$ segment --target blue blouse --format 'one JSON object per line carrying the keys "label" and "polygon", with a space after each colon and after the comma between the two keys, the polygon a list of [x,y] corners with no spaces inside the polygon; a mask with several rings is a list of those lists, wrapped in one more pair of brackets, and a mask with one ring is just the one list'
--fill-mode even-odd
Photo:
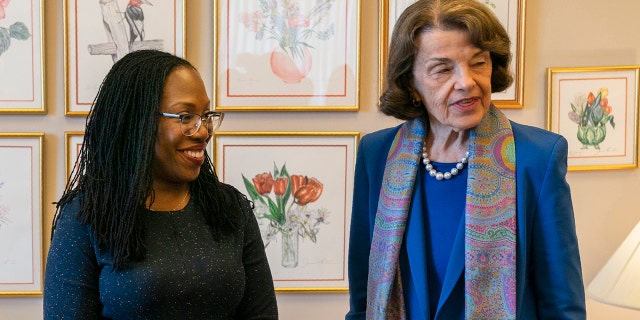
{"label": "blue blouse", "polygon": [[[409,214],[405,239],[405,243],[402,247],[400,263],[404,294],[407,308],[408,319],[433,319],[438,306],[443,282],[447,268],[455,237],[459,229],[463,225],[468,171],[466,167],[450,180],[437,180],[433,177],[429,176],[423,166],[416,178],[416,185],[414,198],[420,196],[422,201],[414,201],[414,206]],[[449,171],[457,163],[446,163],[432,162],[435,168],[442,172]],[[424,250],[425,261],[415,258],[415,250]],[[424,290],[428,290],[429,302],[423,294]],[[461,320],[465,310],[461,310],[460,314]]]}

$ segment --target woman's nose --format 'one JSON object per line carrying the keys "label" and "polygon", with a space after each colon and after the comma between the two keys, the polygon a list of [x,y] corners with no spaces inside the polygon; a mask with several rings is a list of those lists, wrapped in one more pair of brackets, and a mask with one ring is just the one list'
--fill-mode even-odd
{"label": "woman's nose", "polygon": [[455,79],[454,88],[457,90],[467,90],[474,87],[477,84],[470,69],[466,67],[459,67],[454,74]]}

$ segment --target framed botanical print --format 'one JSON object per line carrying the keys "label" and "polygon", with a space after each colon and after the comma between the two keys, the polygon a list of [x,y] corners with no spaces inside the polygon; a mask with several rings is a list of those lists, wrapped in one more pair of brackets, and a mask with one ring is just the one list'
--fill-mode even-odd
{"label": "framed botanical print", "polygon": [[347,272],[347,254],[356,146],[359,134],[355,132],[218,132],[214,137],[215,161],[216,169],[221,180],[234,186],[249,197],[254,202],[254,211],[260,227],[276,290],[281,291],[346,291],[348,287]]}
{"label": "framed botanical print", "polygon": [[21,1],[0,1],[0,75],[0,114],[19,113],[45,113],[44,91],[44,72],[43,63],[44,59],[43,18],[43,0],[25,0]]}
{"label": "framed botanical print", "polygon": [[43,275],[42,202],[42,189],[43,133],[0,133],[0,295],[21,296],[41,295],[43,291]]}
{"label": "framed botanical print", "polygon": [[266,1],[262,0],[219,0],[214,5],[215,28],[214,51],[214,104],[217,111],[358,111],[359,54],[360,0],[325,0],[321,1],[283,0]]}
{"label": "framed botanical print", "polygon": [[568,140],[568,170],[579,170],[624,169],[637,168],[638,129],[638,96],[640,66],[612,66],[608,67],[547,68],[547,92],[548,98],[547,129],[562,135]]}

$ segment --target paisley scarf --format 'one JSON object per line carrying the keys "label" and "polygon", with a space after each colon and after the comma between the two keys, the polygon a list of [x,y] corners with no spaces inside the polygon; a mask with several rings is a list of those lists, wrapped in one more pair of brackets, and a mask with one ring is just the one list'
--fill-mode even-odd
{"label": "paisley scarf", "polygon": [[[492,105],[488,113],[477,127],[471,131],[469,151],[468,175],[465,210],[465,319],[515,319],[516,305],[516,204],[515,175],[515,147],[511,125],[505,115]],[[421,151],[426,129],[423,119],[415,119],[405,123],[396,134],[387,157],[375,221],[370,254],[367,293],[367,319],[406,319],[399,261],[399,255],[403,241],[414,185],[420,164]]]}

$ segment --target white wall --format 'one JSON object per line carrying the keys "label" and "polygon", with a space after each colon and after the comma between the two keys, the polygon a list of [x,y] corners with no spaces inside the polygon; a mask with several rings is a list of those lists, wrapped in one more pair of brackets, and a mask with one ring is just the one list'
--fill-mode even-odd
{"label": "white wall", "polygon": [[[605,2],[598,0],[526,0],[525,97],[523,109],[505,111],[515,121],[541,127],[545,127],[546,95],[546,67],[566,67],[632,65],[640,65],[640,18],[640,0],[612,0]],[[585,283],[590,281],[640,218],[637,193],[640,188],[640,169],[627,170],[570,172],[568,177],[572,189]],[[64,131],[83,131],[84,118],[64,116],[64,102],[63,5],[67,0],[45,0],[46,94],[47,115],[0,115],[1,132],[22,132],[41,131],[45,133],[44,190],[44,247],[48,249],[51,220],[54,212],[53,201],[57,200],[64,186]],[[221,131],[358,131],[365,133],[396,124],[395,120],[382,116],[376,111],[378,46],[377,39],[378,9],[376,0],[362,0],[362,13],[360,105],[360,112],[300,112],[271,113],[265,112],[227,113]],[[200,70],[211,93],[212,73],[213,18],[212,0],[187,0],[187,56]],[[347,293],[277,294],[282,319],[341,319],[349,306]],[[42,297],[0,297],[0,319],[42,319]],[[605,305],[588,299],[588,319],[639,319],[640,312]]]}

